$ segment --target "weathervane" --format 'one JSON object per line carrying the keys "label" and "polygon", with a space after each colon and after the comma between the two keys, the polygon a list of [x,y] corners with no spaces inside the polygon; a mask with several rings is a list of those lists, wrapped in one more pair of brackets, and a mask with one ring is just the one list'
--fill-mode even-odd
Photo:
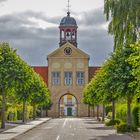
{"label": "weathervane", "polygon": [[68,13],[70,13],[70,0],[68,0],[68,7],[67,5],[68,9]]}

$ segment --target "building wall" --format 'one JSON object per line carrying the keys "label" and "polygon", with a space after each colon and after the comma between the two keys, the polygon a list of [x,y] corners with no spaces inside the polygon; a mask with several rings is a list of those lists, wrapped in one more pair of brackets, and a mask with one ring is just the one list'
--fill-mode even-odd
{"label": "building wall", "polygon": [[[69,94],[74,95],[78,102],[77,104],[78,106],[78,116],[81,117],[90,116],[88,115],[93,116],[96,114],[96,107],[93,111],[92,107],[88,108],[88,106],[82,103],[82,92],[85,85],[86,84],[88,83],[95,74],[96,72],[100,67],[89,67],[89,58],[85,55],[83,54],[79,51],[73,50],[73,52],[71,56],[65,56],[63,50],[64,52],[64,48],[69,46],[69,44],[66,45],[54,53],[53,54],[53,55],[48,56],[48,66],[44,67],[35,66],[33,68],[44,80],[49,88],[51,92],[51,99],[53,104],[51,109],[48,113],[50,117],[59,117],[59,101],[62,96],[66,94]],[[52,71],[60,71],[61,73],[61,82],[59,86],[53,86],[52,83]],[[78,71],[84,71],[85,73],[85,84],[82,86],[78,86],[76,83],[76,72]],[[64,72],[66,71],[72,71],[73,75],[73,82],[71,86],[65,86],[64,83]],[[102,111],[102,109],[100,109],[100,114]],[[74,48],[72,47],[72,49],[76,49]]]}
{"label": "building wall", "polygon": [[[88,83],[88,71],[89,57],[88,59],[87,55],[83,54],[71,46],[69,45],[71,44],[67,44],[67,45],[58,50],[55,54],[49,56],[48,59],[48,85],[52,95],[51,97],[53,104],[51,109],[49,112],[49,116],[54,117],[58,117],[59,115],[59,100],[63,95],[67,94],[71,94],[76,97],[76,98],[78,101],[78,116],[80,117],[84,116],[88,116],[88,109],[87,105],[83,104],[82,101],[82,92],[85,85],[86,84]],[[52,81],[52,72],[54,72],[55,71],[59,71],[61,74],[60,79],[61,77],[61,81],[60,84],[61,85],[53,86]],[[77,85],[76,82],[76,72],[77,72],[80,71],[84,72],[85,84],[81,86]],[[64,83],[64,72],[66,71],[71,71],[72,73],[72,85],[68,86],[67,87]],[[72,47],[73,52],[71,56],[65,56],[64,51],[64,49],[67,47]]]}

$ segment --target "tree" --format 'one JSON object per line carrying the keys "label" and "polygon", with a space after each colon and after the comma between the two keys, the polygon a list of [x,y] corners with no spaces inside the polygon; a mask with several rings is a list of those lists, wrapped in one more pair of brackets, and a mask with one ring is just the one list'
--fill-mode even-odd
{"label": "tree", "polygon": [[118,47],[123,47],[125,43],[129,41],[130,42],[132,43],[136,41],[138,36],[137,36],[140,26],[140,1],[138,0],[104,0],[104,11],[107,20],[110,20],[110,16],[111,16],[111,20],[108,27],[108,32],[114,36],[114,50]]}
{"label": "tree", "polygon": [[[25,62],[16,54],[16,50],[14,50],[11,48],[10,48],[8,43],[1,43],[0,46],[0,91],[2,98],[1,97],[2,103],[2,119],[1,128],[5,128],[5,111],[6,101],[6,97],[8,97],[10,92],[7,92],[11,90],[15,91],[10,93],[16,94],[15,95],[19,100],[23,102],[23,122],[25,121],[26,111],[26,104],[27,100],[29,102],[31,98],[31,88],[33,84],[34,86],[34,78],[36,75],[32,68]],[[42,89],[47,89],[42,91],[44,92],[48,93],[47,87],[46,87],[44,83],[44,88],[42,85]]]}
{"label": "tree", "polygon": [[116,81],[116,85],[114,82],[113,84],[115,85],[116,89],[116,93],[120,95],[119,96],[127,99],[127,125],[129,129],[131,125],[131,104],[132,98],[133,98],[135,94],[134,89],[135,91],[135,88],[130,86],[131,82],[135,80],[135,78],[132,74],[132,65],[127,62],[127,61],[129,57],[133,52],[133,51],[129,45],[130,44],[125,44],[125,47],[121,49],[117,49],[115,53],[113,55],[112,60],[114,60],[114,62],[117,67],[118,68],[114,69],[114,74],[116,78],[115,83]]}
{"label": "tree", "polygon": [[[103,95],[102,82],[103,82],[102,79],[103,81],[102,76],[104,75],[101,75],[102,68],[101,70],[100,68],[100,70],[99,69],[97,73],[96,71],[96,74],[92,79],[88,85],[87,84],[83,91],[83,101],[84,103],[89,105],[92,106],[97,105],[97,119],[99,119],[99,104],[104,102],[102,102]],[[103,114],[104,114],[104,110],[103,109]],[[104,119],[104,115],[103,116],[103,121]]]}
{"label": "tree", "polygon": [[[135,77],[132,73],[133,69],[132,64],[127,62],[127,60],[134,50],[130,47],[130,44],[135,42],[138,38],[138,34],[140,27],[140,1],[138,0],[104,0],[104,12],[106,15],[106,19],[109,20],[111,15],[111,20],[109,24],[108,29],[109,33],[113,35],[114,37],[114,48],[115,54],[114,54],[112,59],[115,60],[115,64],[119,66],[118,67],[115,72],[116,76],[118,76],[118,79],[115,84],[117,88],[116,89],[119,94],[120,92],[120,95],[124,97],[124,96],[127,97],[127,106],[128,110],[127,115],[127,126],[130,127],[131,123],[131,106],[130,106],[132,98],[135,94],[135,87],[137,83],[135,79]],[[116,48],[120,48],[120,50],[118,49]]]}
{"label": "tree", "polygon": [[139,99],[140,97],[140,62],[139,64],[140,60],[140,39],[138,39],[135,43],[131,45],[131,47],[133,51],[133,52],[128,59],[128,63],[132,65],[133,70],[132,71],[132,75],[136,77],[134,81],[131,81],[130,86],[134,87],[135,89],[136,94]]}
{"label": "tree", "polygon": [[16,93],[17,99],[23,103],[23,108],[22,121],[25,122],[26,120],[26,103],[29,102],[32,95],[30,89],[33,83],[34,72],[32,68],[28,65],[27,64],[27,63],[22,60],[19,63],[19,68],[17,73],[15,74],[17,75],[16,80],[17,84],[16,82]]}
{"label": "tree", "polygon": [[104,97],[103,99],[105,103],[109,103],[112,102],[112,120],[116,119],[115,118],[115,102],[118,98],[119,96],[120,95],[116,93],[116,85],[117,87],[116,83],[117,84],[116,82],[118,78],[115,74],[115,70],[116,71],[118,67],[115,63],[115,59],[114,61],[112,57],[114,56],[111,56],[104,64],[102,67],[104,75],[103,80]]}
{"label": "tree", "polygon": [[39,105],[44,105],[48,106],[50,103],[50,94],[49,90],[45,84],[43,80],[39,75],[35,74],[34,78],[34,82],[31,87],[31,90],[30,90],[32,94],[31,99],[31,101],[30,101],[33,107],[33,118],[35,121],[36,115],[36,106]]}
{"label": "tree", "polygon": [[89,84],[85,87],[84,92],[84,96],[83,96],[85,103],[87,103],[89,104],[90,102],[95,103],[103,103],[103,104],[111,101],[112,103],[113,109],[112,107],[113,114],[112,119],[116,118],[115,117],[115,108],[114,103],[118,98],[118,97],[122,98],[126,98],[127,102],[127,126],[130,127],[131,125],[131,102],[134,96],[135,96],[135,92],[136,86],[132,86],[132,81],[133,81],[137,80],[136,75],[135,77],[132,73],[133,69],[132,64],[129,63],[128,60],[130,56],[131,55],[135,52],[134,51],[130,46],[128,42],[128,45],[126,42],[125,47],[121,48],[117,48],[116,50],[111,56],[105,63],[102,67],[96,74]]}
{"label": "tree", "polygon": [[5,111],[6,101],[6,97],[8,93],[7,91],[11,88],[13,88],[15,84],[16,73],[17,71],[19,58],[16,54],[16,51],[10,48],[8,43],[0,43],[0,91],[2,98],[2,119],[1,128],[5,128]]}

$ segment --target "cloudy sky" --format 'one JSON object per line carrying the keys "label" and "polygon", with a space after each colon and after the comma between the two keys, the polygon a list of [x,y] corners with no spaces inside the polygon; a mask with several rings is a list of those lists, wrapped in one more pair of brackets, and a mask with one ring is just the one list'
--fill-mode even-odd
{"label": "cloudy sky", "polygon": [[[48,54],[59,47],[59,31],[58,27],[61,20],[66,15],[67,11],[67,0],[0,0],[0,41],[5,41],[9,42],[12,47],[17,49],[18,54],[29,64],[33,66],[46,66],[47,64],[46,58]],[[90,55],[90,66],[100,66],[109,55],[112,51],[113,41],[112,37],[107,33],[107,26],[108,24],[105,19],[105,15],[103,14],[103,10],[104,0],[70,0],[70,9],[71,15],[76,19],[78,26],[78,47]]]}

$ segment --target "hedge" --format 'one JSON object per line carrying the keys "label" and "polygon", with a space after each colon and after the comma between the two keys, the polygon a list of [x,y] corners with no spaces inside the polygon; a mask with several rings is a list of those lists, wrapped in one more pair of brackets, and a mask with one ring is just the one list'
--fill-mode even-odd
{"label": "hedge", "polygon": [[127,105],[125,104],[117,104],[116,107],[116,119],[118,119],[122,121],[122,122],[126,122],[127,118]]}

